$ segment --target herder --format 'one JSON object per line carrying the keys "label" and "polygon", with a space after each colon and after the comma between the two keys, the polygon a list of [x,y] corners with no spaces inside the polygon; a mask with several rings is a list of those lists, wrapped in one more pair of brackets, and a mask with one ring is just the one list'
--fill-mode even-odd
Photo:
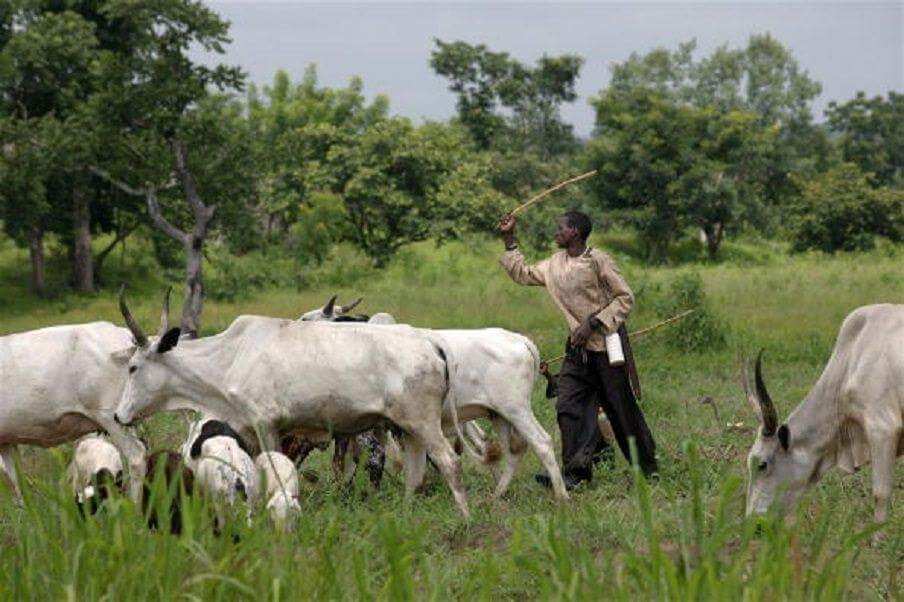
{"label": "herder", "polygon": [[[558,380],[557,418],[562,438],[564,474],[567,487],[572,488],[592,478],[593,457],[599,453],[601,436],[597,421],[597,405],[601,406],[609,418],[621,451],[630,462],[629,437],[635,440],[640,467],[647,476],[657,471],[655,443],[638,404],[639,386],[624,322],[634,305],[633,294],[610,256],[586,244],[592,228],[590,218],[582,212],[568,211],[557,220],[555,243],[563,250],[534,265],[527,265],[515,238],[516,219],[510,215],[503,218],[499,224],[506,250],[501,260],[502,266],[516,283],[529,286],[544,286],[565,317],[571,333],[566,342],[566,354]],[[614,332],[619,332],[626,361],[623,366],[611,366],[603,337]],[[537,475],[537,481],[547,485],[546,475]]]}

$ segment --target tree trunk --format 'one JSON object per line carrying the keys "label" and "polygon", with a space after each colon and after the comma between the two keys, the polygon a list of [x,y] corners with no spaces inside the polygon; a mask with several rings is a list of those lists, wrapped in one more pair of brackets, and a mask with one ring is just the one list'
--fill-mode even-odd
{"label": "tree trunk", "polygon": [[124,228],[118,228],[113,241],[94,258],[93,269],[96,283],[99,287],[103,282],[102,272],[105,261],[116,247],[122,243],[124,246],[125,240],[138,228],[137,224],[132,226],[128,226]]}
{"label": "tree trunk", "polygon": [[724,237],[724,227],[722,223],[716,222],[716,223],[706,225],[703,229],[707,251],[709,259],[714,260],[717,258],[719,249]]}
{"label": "tree trunk", "polygon": [[82,187],[76,186],[73,191],[73,268],[74,284],[77,291],[87,293],[94,292],[93,256],[91,248],[90,213],[89,201]]}
{"label": "tree trunk", "polygon": [[45,267],[44,242],[44,230],[39,226],[33,226],[29,233],[29,248],[31,264],[31,289],[34,294],[43,298],[46,294]]}
{"label": "tree trunk", "polygon": [[199,238],[193,235],[185,246],[186,260],[186,287],[182,313],[181,324],[182,334],[191,338],[198,338],[200,329],[200,319],[203,308],[204,290],[203,285],[203,238]]}

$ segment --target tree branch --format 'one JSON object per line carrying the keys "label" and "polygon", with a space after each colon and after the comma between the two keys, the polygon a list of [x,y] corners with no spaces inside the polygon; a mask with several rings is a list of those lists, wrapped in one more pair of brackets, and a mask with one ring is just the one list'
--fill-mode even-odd
{"label": "tree branch", "polygon": [[168,236],[183,244],[187,244],[188,240],[188,235],[165,219],[162,213],[157,196],[157,190],[153,187],[149,186],[145,192],[147,203],[148,213],[155,226]]}
{"label": "tree branch", "polygon": [[127,194],[134,196],[146,196],[146,189],[141,189],[135,188],[121,181],[116,179],[107,171],[92,165],[88,165],[88,170],[92,173],[100,177],[109,183]]}
{"label": "tree branch", "polygon": [[205,213],[208,208],[203,204],[197,191],[197,186],[194,178],[187,166],[187,151],[184,143],[180,140],[174,140],[172,144],[175,160],[175,169],[181,180],[186,195],[186,199],[197,217]]}

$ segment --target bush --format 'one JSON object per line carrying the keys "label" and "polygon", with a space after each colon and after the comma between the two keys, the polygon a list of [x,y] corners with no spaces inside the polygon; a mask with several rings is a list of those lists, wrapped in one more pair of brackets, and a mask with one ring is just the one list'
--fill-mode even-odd
{"label": "bush", "polygon": [[342,239],[348,227],[341,196],[328,192],[314,192],[309,199],[299,207],[298,221],[290,227],[288,244],[301,264],[321,264],[327,257],[331,247]]}
{"label": "bush", "polygon": [[687,273],[680,276],[670,284],[668,297],[653,302],[660,319],[666,319],[691,309],[695,311],[667,330],[665,341],[671,346],[682,351],[699,352],[716,350],[724,348],[726,341],[725,328],[721,321],[714,315],[707,305],[702,279],[698,273]]}
{"label": "bush", "polygon": [[206,284],[206,293],[212,300],[231,302],[246,298],[258,290],[269,287],[288,286],[297,281],[298,267],[292,259],[270,252],[254,251],[242,256],[236,256],[229,253],[227,248],[220,246],[211,246],[208,255],[211,268]]}
{"label": "bush", "polygon": [[869,250],[875,247],[875,236],[884,236],[894,241],[900,241],[904,235],[904,191],[872,187],[871,177],[849,162],[831,170],[813,180],[802,184],[802,196],[796,207],[793,248],[796,251],[815,249],[827,252]]}

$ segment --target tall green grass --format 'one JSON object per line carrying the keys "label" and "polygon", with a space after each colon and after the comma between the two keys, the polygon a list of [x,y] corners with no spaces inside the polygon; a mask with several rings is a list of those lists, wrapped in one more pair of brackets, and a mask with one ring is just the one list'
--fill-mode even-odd
{"label": "tall green grass", "polygon": [[[677,260],[673,266],[649,267],[638,261],[625,235],[614,231],[595,241],[615,255],[639,296],[631,330],[655,323],[675,281],[692,272],[702,280],[706,303],[725,333],[724,347],[687,353],[668,343],[665,332],[635,343],[645,395],[642,405],[657,439],[663,469],[659,481],[645,482],[621,458],[598,471],[592,485],[559,505],[530,477],[539,465],[530,453],[505,499],[492,501],[493,477],[485,470],[466,462],[465,481],[473,507],[472,520],[462,521],[445,486],[435,476],[427,493],[405,500],[399,475],[388,474],[380,491],[372,492],[363,473],[348,488],[332,483],[324,453],[310,458],[321,482],[303,485],[301,518],[293,534],[276,533],[261,513],[248,525],[236,520],[223,537],[213,535],[208,507],[197,501],[185,508],[190,527],[182,538],[147,531],[142,513],[127,500],[115,499],[99,517],[80,520],[63,477],[70,449],[24,450],[20,461],[26,505],[18,509],[0,485],[0,597],[7,599],[452,599],[621,599],[730,600],[901,599],[904,594],[898,574],[904,562],[904,463],[896,470],[897,503],[892,506],[884,544],[870,546],[872,506],[868,470],[847,479],[833,473],[806,495],[790,523],[771,517],[754,521],[743,518],[744,460],[756,424],[737,383],[737,353],[766,348],[766,378],[783,415],[801,399],[826,362],[842,319],[852,308],[871,302],[904,302],[904,249],[887,246],[871,253],[832,257],[813,255],[786,256],[778,247],[750,241],[728,246],[729,261],[712,264]],[[293,317],[338,293],[344,298],[365,294],[364,311],[389,311],[414,324],[439,327],[503,326],[530,335],[546,357],[558,354],[565,336],[562,320],[542,290],[514,286],[500,271],[497,242],[479,239],[435,248],[430,242],[407,248],[384,272],[375,271],[355,252],[342,248],[322,267],[306,272],[303,283],[251,290],[228,300],[207,302],[203,330],[214,333],[243,313]],[[113,282],[95,296],[63,296],[37,303],[24,292],[23,254],[0,244],[0,334],[60,323],[118,319]],[[111,264],[112,276],[130,279],[133,312],[150,328],[155,325],[166,275],[141,270],[143,259],[129,254]],[[180,419],[158,415],[141,427],[155,446],[176,446],[184,432]],[[540,421],[557,438],[554,410],[537,387],[533,402]],[[700,401],[701,395],[715,398],[719,416]]]}

